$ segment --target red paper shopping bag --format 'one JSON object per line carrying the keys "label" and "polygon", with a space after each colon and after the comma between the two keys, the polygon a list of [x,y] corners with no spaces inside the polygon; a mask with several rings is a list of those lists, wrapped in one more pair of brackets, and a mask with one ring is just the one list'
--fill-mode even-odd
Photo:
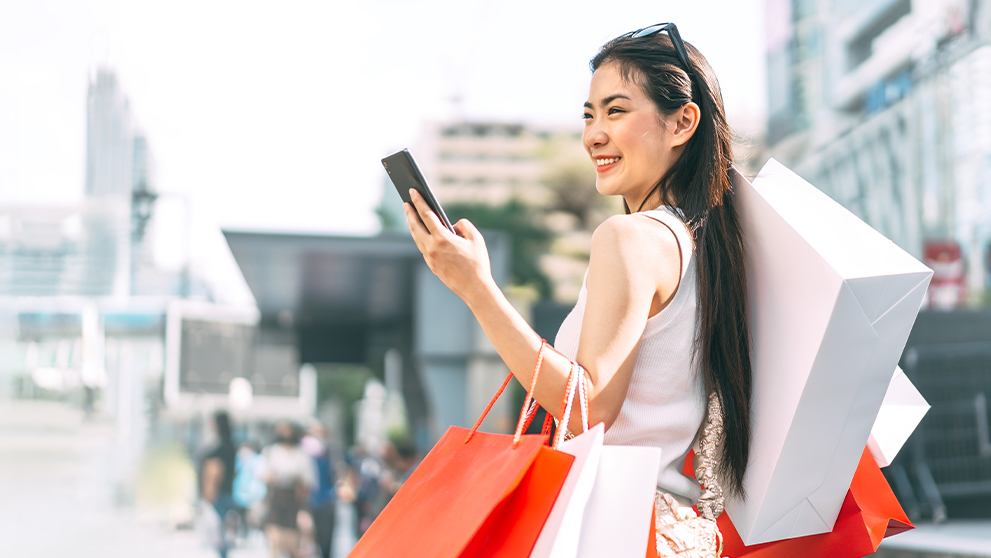
{"label": "red paper shopping bag", "polygon": [[[457,427],[450,427],[409,478],[358,542],[349,556],[353,558],[374,558],[407,556],[421,558],[502,557],[528,557],[551,510],[574,458],[569,455],[546,446],[548,435],[516,435],[508,435],[480,433]],[[524,410],[530,405],[528,395]],[[521,413],[520,425],[525,423]]]}
{"label": "red paper shopping bag", "polygon": [[[865,449],[838,517],[831,532],[749,546],[744,545],[727,514],[723,513],[717,521],[724,538],[723,556],[736,558],[860,558],[875,552],[883,538],[915,528],[905,514],[871,454]],[[686,474],[691,470],[690,461],[686,461]]]}

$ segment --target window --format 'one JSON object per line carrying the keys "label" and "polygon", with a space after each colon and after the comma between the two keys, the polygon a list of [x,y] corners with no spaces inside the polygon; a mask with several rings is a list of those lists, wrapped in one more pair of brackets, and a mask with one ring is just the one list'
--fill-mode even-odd
{"label": "window", "polygon": [[897,0],[889,3],[885,8],[878,11],[876,15],[847,45],[847,67],[848,71],[856,68],[870,57],[873,53],[872,45],[879,36],[905,16],[911,13],[911,0]]}

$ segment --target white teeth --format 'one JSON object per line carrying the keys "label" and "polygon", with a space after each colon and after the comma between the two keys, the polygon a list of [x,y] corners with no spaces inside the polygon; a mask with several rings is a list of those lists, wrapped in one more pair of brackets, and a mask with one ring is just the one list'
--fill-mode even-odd
{"label": "white teeth", "polygon": [[596,165],[598,166],[602,166],[610,164],[617,162],[620,158],[606,158],[602,159],[596,159]]}

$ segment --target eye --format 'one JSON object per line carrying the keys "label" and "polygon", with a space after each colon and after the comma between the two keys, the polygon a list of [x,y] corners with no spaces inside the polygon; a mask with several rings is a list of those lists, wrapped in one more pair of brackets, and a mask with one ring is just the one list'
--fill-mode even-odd
{"label": "eye", "polygon": [[607,113],[611,115],[611,114],[615,114],[627,112],[622,109],[618,107],[612,107],[610,108],[609,108]]}
{"label": "eye", "polygon": [[590,113],[586,112],[585,112],[582,117],[584,120],[588,120],[593,118],[593,117]]}

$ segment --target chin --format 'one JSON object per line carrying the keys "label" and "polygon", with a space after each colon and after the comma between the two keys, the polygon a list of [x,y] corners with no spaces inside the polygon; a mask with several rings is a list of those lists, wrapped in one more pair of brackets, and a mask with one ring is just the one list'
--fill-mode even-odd
{"label": "chin", "polygon": [[602,195],[609,196],[620,195],[620,193],[616,187],[609,183],[612,181],[597,180],[595,186],[597,191]]}

